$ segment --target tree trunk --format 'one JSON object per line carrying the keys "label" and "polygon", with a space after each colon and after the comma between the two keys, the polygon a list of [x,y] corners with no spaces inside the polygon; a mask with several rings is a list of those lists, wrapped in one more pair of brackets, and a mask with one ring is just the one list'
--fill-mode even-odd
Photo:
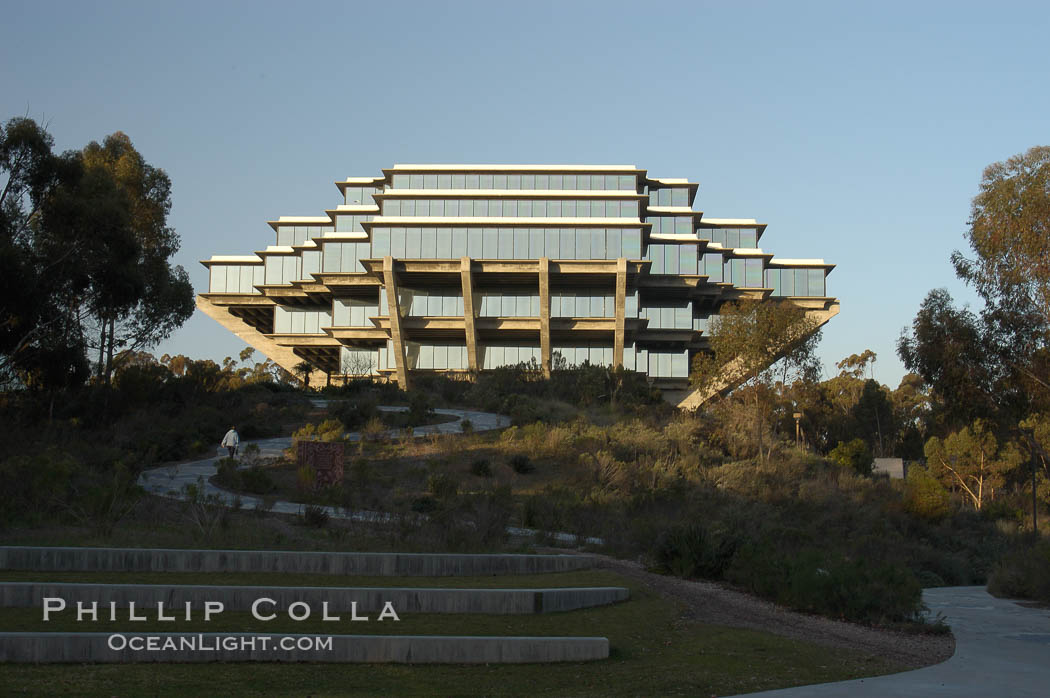
{"label": "tree trunk", "polygon": [[108,386],[111,382],[112,367],[114,344],[115,319],[110,319],[109,322],[107,348],[105,379],[105,384]]}

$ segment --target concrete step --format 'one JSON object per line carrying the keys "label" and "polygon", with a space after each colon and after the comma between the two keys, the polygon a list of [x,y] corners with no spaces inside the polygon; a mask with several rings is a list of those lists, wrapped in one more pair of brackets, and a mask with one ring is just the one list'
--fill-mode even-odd
{"label": "concrete step", "polygon": [[[128,633],[0,633],[0,662],[39,663],[214,662],[264,661],[283,662],[454,664],[505,663],[540,663],[607,659],[609,652],[608,639],[603,637],[531,637],[318,635],[265,635],[257,633]],[[277,643],[289,641],[294,649],[282,649]],[[262,637],[271,638],[263,646]],[[253,640],[251,647],[242,643]]]}
{"label": "concrete step", "polygon": [[455,576],[510,575],[562,572],[592,568],[594,559],[578,555],[453,554],[223,550],[0,546],[0,569],[52,571],[94,571],[241,572],[308,573],[368,576]]}
{"label": "concrete step", "polygon": [[[69,610],[75,610],[77,602],[98,602],[99,619],[108,618],[108,603],[115,602],[119,608],[135,602],[137,614],[156,620],[157,602],[163,603],[164,615],[184,617],[186,604],[191,604],[191,611],[197,618],[202,614],[205,601],[221,602],[227,611],[249,611],[258,599],[272,599],[258,607],[259,615],[284,614],[290,605],[299,602],[306,604],[314,618],[322,617],[322,603],[328,603],[329,615],[342,615],[346,621],[352,607],[360,614],[380,611],[388,601],[397,613],[478,614],[528,614],[562,612],[610,604],[630,599],[629,589],[618,587],[508,589],[419,588],[411,587],[284,587],[260,586],[117,584],[27,582],[1,582],[0,587],[0,608],[43,608],[43,598],[61,598]],[[126,609],[116,617],[128,618]],[[297,616],[302,615],[302,606],[295,610]]]}

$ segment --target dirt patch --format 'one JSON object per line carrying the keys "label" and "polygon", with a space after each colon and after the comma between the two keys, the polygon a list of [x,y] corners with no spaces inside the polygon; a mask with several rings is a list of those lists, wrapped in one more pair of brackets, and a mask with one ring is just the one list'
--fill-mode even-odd
{"label": "dirt patch", "polygon": [[694,581],[648,572],[638,563],[596,555],[600,568],[609,569],[641,583],[654,592],[684,605],[687,617],[698,622],[757,630],[827,646],[850,649],[878,656],[900,664],[903,668],[913,669],[943,662],[955,653],[955,641],[951,634],[914,634],[872,628],[792,611],[749,595],[722,587],[712,582]]}

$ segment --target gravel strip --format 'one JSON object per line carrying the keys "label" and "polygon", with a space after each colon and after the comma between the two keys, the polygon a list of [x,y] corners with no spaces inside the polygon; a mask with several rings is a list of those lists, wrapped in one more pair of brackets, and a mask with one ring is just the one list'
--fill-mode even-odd
{"label": "gravel strip", "polygon": [[595,554],[599,568],[606,568],[642,583],[652,591],[685,605],[687,617],[698,622],[757,630],[827,646],[854,650],[878,656],[901,665],[902,670],[924,667],[945,661],[955,653],[955,640],[951,634],[914,634],[879,629],[791,611],[764,600],[708,582],[687,580],[648,572],[638,563]]}

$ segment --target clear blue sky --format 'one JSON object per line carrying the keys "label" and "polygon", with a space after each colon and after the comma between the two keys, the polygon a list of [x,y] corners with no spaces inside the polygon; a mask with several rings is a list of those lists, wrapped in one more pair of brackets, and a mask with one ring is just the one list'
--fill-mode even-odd
{"label": "clear blue sky", "polygon": [[[183,239],[177,261],[187,267],[197,291],[207,289],[206,270],[197,263],[213,254],[246,254],[274,240],[266,221],[282,215],[316,215],[340,202],[334,180],[375,173],[396,162],[476,162],[634,164],[656,176],[688,178],[701,184],[697,207],[712,217],[754,217],[769,225],[761,247],[783,257],[822,257],[838,266],[829,279],[829,292],[841,299],[842,311],[825,329],[820,351],[829,376],[837,360],[870,347],[879,354],[874,377],[894,387],[904,372],[893,347],[929,289],[947,286],[960,301],[976,301],[956,280],[947,257],[959,247],[983,167],[1050,140],[1050,7],[1046,3],[576,2],[300,3],[6,2],[0,34],[0,120],[24,114],[47,122],[60,149],[77,148],[122,129],[151,163],[166,170],[174,183],[171,222]],[[199,313],[155,351],[218,359],[239,353],[244,344]]]}

